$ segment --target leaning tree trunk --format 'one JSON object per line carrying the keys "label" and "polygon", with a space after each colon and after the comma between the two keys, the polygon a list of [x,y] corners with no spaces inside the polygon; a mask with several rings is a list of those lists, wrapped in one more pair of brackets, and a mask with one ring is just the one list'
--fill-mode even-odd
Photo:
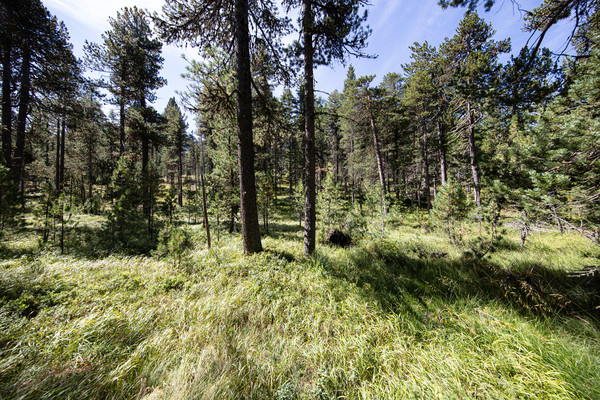
{"label": "leaning tree trunk", "polygon": [[304,72],[305,86],[304,90],[305,100],[305,138],[304,161],[305,185],[305,216],[304,239],[304,254],[308,256],[312,255],[316,247],[316,195],[315,172],[315,132],[314,109],[314,95],[313,60],[314,54],[312,33],[313,17],[311,0],[303,0],[303,21],[304,53]]}
{"label": "leaning tree trunk", "polygon": [[4,157],[4,162],[7,167],[11,167],[12,129],[12,115],[11,92],[12,72],[11,59],[12,47],[10,41],[7,37],[4,44],[2,56],[2,129],[1,135],[2,141],[2,153]]}
{"label": "leaning tree trunk", "polygon": [[235,0],[235,26],[236,60],[237,90],[238,155],[242,235],[244,252],[248,254],[262,251],[257,206],[254,164],[254,155],[252,117],[252,101],[248,20],[248,0]]}
{"label": "leaning tree trunk", "polygon": [[470,163],[472,172],[474,187],[474,196],[476,205],[479,206],[481,205],[480,192],[480,181],[478,160],[477,153],[477,149],[475,141],[474,130],[471,105],[470,101],[467,100],[466,107],[467,105],[467,124],[469,147]]}
{"label": "leaning tree trunk", "polygon": [[367,99],[369,103],[369,114],[371,127],[373,138],[375,152],[377,164],[380,183],[384,194],[386,193],[386,189],[384,169],[383,162],[381,155],[378,137],[376,126],[373,114],[371,107],[371,97],[368,95]]}
{"label": "leaning tree trunk", "polygon": [[28,111],[30,100],[31,78],[30,74],[31,64],[31,51],[26,47],[23,52],[21,71],[21,85],[19,99],[19,109],[17,118],[16,145],[14,155],[12,162],[13,171],[15,183],[19,185],[22,179],[22,173],[24,166],[25,133],[27,123]]}

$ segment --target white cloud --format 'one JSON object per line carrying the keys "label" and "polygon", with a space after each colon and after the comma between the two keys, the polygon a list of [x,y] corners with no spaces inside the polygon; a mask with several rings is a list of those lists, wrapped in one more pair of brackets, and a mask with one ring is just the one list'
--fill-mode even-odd
{"label": "white cloud", "polygon": [[56,12],[68,16],[73,19],[92,30],[103,32],[109,29],[108,17],[114,17],[121,8],[137,6],[138,8],[147,9],[151,11],[159,11],[163,3],[163,0],[107,0],[93,1],[71,0],[46,0],[45,5]]}

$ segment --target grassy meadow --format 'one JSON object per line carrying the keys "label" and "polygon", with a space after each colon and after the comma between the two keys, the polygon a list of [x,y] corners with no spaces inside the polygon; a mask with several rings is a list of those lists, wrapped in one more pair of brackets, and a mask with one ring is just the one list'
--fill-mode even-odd
{"label": "grassy meadow", "polygon": [[422,228],[422,218],[413,212],[389,222],[383,235],[374,226],[346,250],[321,244],[313,258],[302,256],[302,232],[297,223],[280,217],[271,223],[269,234],[263,237],[263,253],[243,257],[239,235],[213,232],[213,249],[207,250],[202,225],[185,226],[193,245],[181,258],[158,252],[147,255],[89,250],[100,245],[92,232],[103,222],[99,218],[82,216],[64,255],[54,246],[41,246],[31,224],[6,234],[0,244],[0,399],[534,399],[600,399],[600,297],[597,277],[569,277],[569,271],[599,264],[600,248],[576,234],[542,230],[529,236],[526,248],[520,248],[519,235],[507,216],[503,236],[485,256],[471,251],[478,227],[466,229],[462,244],[454,245],[441,232]]}

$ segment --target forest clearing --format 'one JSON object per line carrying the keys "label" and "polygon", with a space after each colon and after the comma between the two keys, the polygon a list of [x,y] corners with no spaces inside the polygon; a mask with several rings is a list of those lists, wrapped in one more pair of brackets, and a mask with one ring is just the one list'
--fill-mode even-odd
{"label": "forest clearing", "polygon": [[[167,0],[92,2],[88,0],[4,0],[0,3],[1,105],[0,200],[0,399],[600,399],[600,18],[598,0],[556,0],[512,2],[514,18],[494,17],[495,0],[444,0],[409,8],[406,2],[353,0]],[[326,83],[322,70],[337,63],[344,68]],[[183,91],[166,81],[167,72],[186,82]],[[187,51],[173,64],[173,48]]]}
{"label": "forest clearing", "polygon": [[38,248],[38,236],[28,229],[20,233],[17,240],[2,240],[0,299],[2,303],[0,397],[15,399],[65,398],[216,399],[261,398],[283,399],[390,398],[497,398],[594,399],[600,397],[600,330],[598,326],[599,276],[570,276],[570,272],[598,263],[600,248],[575,232],[561,234],[555,230],[533,232],[526,247],[521,249],[519,231],[511,227],[485,256],[478,257],[477,225],[467,224],[460,247],[435,232],[424,231],[425,216],[410,212],[390,219],[383,239],[379,218],[372,219],[365,234],[349,248],[321,245],[313,258],[303,257],[301,228],[292,220],[278,215],[271,224],[271,234],[264,237],[264,252],[244,257],[239,234],[230,234],[224,228],[209,251],[201,225],[185,225],[185,232],[194,244],[177,253],[164,249],[151,255],[94,254],[98,219],[80,215],[81,224],[69,232],[64,255],[58,254],[55,247]]}

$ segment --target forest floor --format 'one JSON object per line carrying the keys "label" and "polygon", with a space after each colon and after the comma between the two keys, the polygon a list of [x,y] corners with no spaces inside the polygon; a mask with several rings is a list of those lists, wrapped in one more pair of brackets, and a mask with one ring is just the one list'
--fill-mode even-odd
{"label": "forest floor", "polygon": [[80,216],[81,221],[89,220],[88,231],[71,240],[64,255],[52,246],[39,247],[37,233],[26,228],[5,236],[0,243],[0,399],[515,399],[600,399],[600,287],[597,276],[573,276],[571,272],[600,264],[600,248],[574,233],[535,232],[521,249],[518,232],[509,225],[502,239],[483,257],[470,250],[475,240],[466,232],[461,245],[454,245],[438,231],[425,232],[414,213],[387,227],[385,235],[366,234],[346,250],[321,244],[313,258],[302,256],[302,231],[296,222],[276,219],[263,239],[264,253],[243,257],[239,235],[213,234],[213,248],[207,251],[200,225],[187,226],[195,246],[180,259],[156,253],[152,255],[102,254],[86,251],[85,238],[101,225],[98,218]]}

